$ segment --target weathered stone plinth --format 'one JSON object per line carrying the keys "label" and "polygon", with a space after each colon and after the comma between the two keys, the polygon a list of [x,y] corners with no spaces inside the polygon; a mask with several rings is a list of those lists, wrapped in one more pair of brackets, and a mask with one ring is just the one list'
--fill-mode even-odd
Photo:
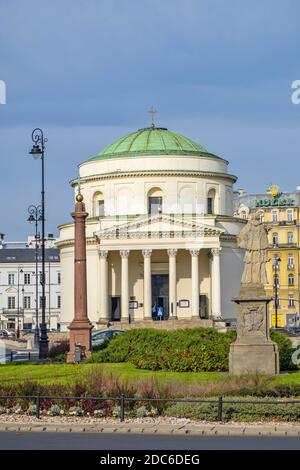
{"label": "weathered stone plinth", "polygon": [[270,340],[269,333],[269,324],[268,305],[272,297],[267,297],[264,290],[261,286],[256,286],[246,287],[242,286],[240,295],[232,299],[237,305],[237,340],[230,346],[229,365],[230,374],[237,375],[263,373],[273,375],[279,373],[279,356],[277,344]]}
{"label": "weathered stone plinth", "polygon": [[70,345],[70,349],[67,356],[67,362],[74,362],[74,354],[76,347],[80,345],[82,352],[82,356],[86,358],[91,355],[91,332],[93,325],[89,321],[85,322],[81,321],[73,321],[69,326],[70,334],[69,332]]}

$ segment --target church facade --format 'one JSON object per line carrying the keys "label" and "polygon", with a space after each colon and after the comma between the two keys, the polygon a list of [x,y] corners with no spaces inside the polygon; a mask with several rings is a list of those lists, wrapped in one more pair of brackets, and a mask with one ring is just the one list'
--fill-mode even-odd
{"label": "church facade", "polygon": [[[231,298],[239,292],[243,261],[243,252],[237,246],[236,237],[245,223],[242,219],[233,216],[233,186],[237,178],[227,172],[228,162],[209,152],[199,144],[180,134],[153,125],[125,136],[110,144],[96,156],[79,165],[80,189],[89,215],[86,222],[87,251],[88,314],[95,327],[105,324],[109,321],[127,323],[175,322],[178,326],[193,321],[205,325],[213,324],[213,320],[234,320],[235,308]],[[74,230],[73,221],[60,226],[60,237],[57,245],[60,249],[61,267],[61,328],[65,330],[73,318]],[[79,180],[72,180],[75,195],[78,189]]]}

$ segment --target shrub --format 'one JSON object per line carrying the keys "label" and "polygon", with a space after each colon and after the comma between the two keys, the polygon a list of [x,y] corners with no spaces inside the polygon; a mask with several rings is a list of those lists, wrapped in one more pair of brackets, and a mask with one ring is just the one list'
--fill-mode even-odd
{"label": "shrub", "polygon": [[[169,331],[152,329],[133,329],[115,337],[104,350],[94,353],[88,362],[130,362],[140,369],[157,370],[169,370],[178,372],[189,371],[228,371],[230,345],[236,338],[236,332],[232,330],[222,333],[212,328],[201,328],[181,329]],[[280,333],[271,330],[271,337],[278,345],[280,356],[280,364],[281,370],[290,370],[295,368],[291,361],[291,356],[293,351],[291,341]]]}
{"label": "shrub", "polygon": [[[279,421],[300,421],[300,404],[283,404],[278,401],[278,404],[268,403],[275,400],[270,398],[265,398],[262,404],[249,403],[249,404],[244,403],[230,404],[223,403],[222,421],[269,421],[275,419]],[[215,397],[216,403],[204,402],[200,404],[178,403],[168,407],[165,411],[165,415],[174,417],[213,421],[217,419],[217,399]],[[252,397],[245,397],[245,400],[250,401],[250,402],[256,400]],[[238,397],[233,397],[229,399],[239,401]]]}
{"label": "shrub", "polygon": [[47,412],[48,415],[53,416],[59,416],[64,414],[64,410],[60,408],[60,406],[56,404],[55,404],[50,407],[50,408]]}
{"label": "shrub", "polygon": [[35,416],[36,414],[37,409],[35,404],[31,404],[28,406],[27,413],[27,414],[31,416]]}
{"label": "shrub", "polygon": [[140,407],[136,409],[136,416],[139,417],[143,417],[147,416],[148,412],[147,408],[145,407],[147,406],[140,406]]}
{"label": "shrub", "polygon": [[51,345],[48,355],[50,359],[60,362],[65,362],[67,353],[69,350],[69,340],[67,339],[63,339]]}
{"label": "shrub", "polygon": [[294,350],[292,344],[291,340],[283,334],[272,329],[270,331],[270,338],[277,344],[279,352],[280,360],[280,368],[282,371],[287,370],[294,370],[298,369],[297,365],[293,365],[291,358]]}
{"label": "shrub", "polygon": [[71,416],[83,416],[84,414],[84,413],[81,407],[79,406],[74,406],[69,408],[68,413]]}

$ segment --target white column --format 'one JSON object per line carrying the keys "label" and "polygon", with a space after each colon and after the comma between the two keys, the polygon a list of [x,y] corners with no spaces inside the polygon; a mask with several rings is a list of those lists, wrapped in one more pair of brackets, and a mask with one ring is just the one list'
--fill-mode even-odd
{"label": "white column", "polygon": [[199,259],[198,255],[200,250],[198,249],[190,249],[191,259],[191,280],[192,294],[191,299],[192,297],[192,303],[191,307],[192,317],[197,318],[199,318],[199,298],[200,294],[199,279]]}
{"label": "white column", "polygon": [[[168,250],[169,262],[169,317],[172,318],[177,318],[177,305],[176,286],[177,282],[176,275],[176,259],[177,249],[170,249]],[[173,307],[173,314],[172,311],[172,305]]]}
{"label": "white column", "polygon": [[108,263],[107,261],[108,251],[104,250],[99,250],[100,273],[100,287],[99,292],[100,290],[100,316],[99,320],[105,321],[109,321],[108,304]]}
{"label": "white column", "polygon": [[212,306],[212,318],[221,318],[221,291],[220,268],[220,248],[215,248],[211,250],[212,258],[211,271],[212,293],[212,300],[211,298]]}
{"label": "white column", "polygon": [[152,319],[152,296],[151,273],[151,258],[152,250],[150,249],[143,249],[142,252],[144,259],[144,302],[143,300],[144,306],[144,319]]}
{"label": "white column", "polygon": [[120,250],[121,260],[121,321],[128,321],[129,317],[129,293],[128,270],[128,264],[129,250]]}

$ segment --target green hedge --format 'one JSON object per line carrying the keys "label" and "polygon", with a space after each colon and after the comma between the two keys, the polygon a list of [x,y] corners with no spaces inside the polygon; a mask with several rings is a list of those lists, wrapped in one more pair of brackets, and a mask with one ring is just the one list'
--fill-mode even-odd
{"label": "green hedge", "polygon": [[[232,330],[222,333],[212,328],[202,328],[180,329],[170,331],[166,330],[150,329],[133,329],[126,331],[123,335],[118,335],[111,341],[106,349],[94,353],[88,362],[130,362],[140,369],[153,370],[168,370],[177,372],[192,371],[227,371],[230,345],[236,338],[236,332]],[[277,332],[271,331],[271,337],[279,346],[281,371],[295,368],[291,362],[292,346],[288,338]]]}
{"label": "green hedge", "polygon": [[[300,421],[300,404],[274,404],[268,403],[275,400],[271,398],[264,398],[262,404],[248,403],[229,404],[223,403],[222,414],[222,421],[269,421],[273,420],[282,421]],[[209,402],[199,404],[193,403],[179,403],[172,405],[165,409],[164,414],[167,416],[182,418],[187,418],[200,420],[213,421],[217,420],[218,404]],[[226,400],[241,401],[241,397],[227,397]],[[244,397],[243,400],[252,402],[258,398],[251,397]],[[219,400],[212,397],[211,400]]]}

